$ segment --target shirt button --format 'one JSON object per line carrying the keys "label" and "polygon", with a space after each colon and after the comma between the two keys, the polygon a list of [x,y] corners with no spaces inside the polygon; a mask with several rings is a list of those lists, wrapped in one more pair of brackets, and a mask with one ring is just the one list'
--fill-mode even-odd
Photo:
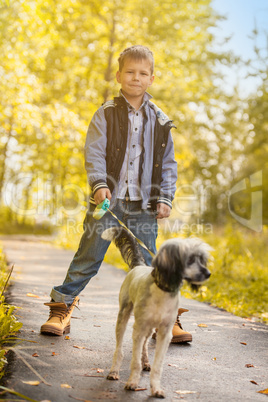
{"label": "shirt button", "polygon": [[163,142],[162,147],[165,147],[167,145],[164,143]]}
{"label": "shirt button", "polygon": [[133,148],[135,148],[135,145],[132,145]]}
{"label": "shirt button", "polygon": [[133,164],[133,162],[130,162],[131,167]]}
{"label": "shirt button", "polygon": [[155,164],[156,169],[158,166],[159,168],[159,164]]}
{"label": "shirt button", "polygon": [[136,131],[139,129],[135,128],[135,132]]}
{"label": "shirt button", "polygon": [[125,183],[128,183],[128,180],[125,180]]}
{"label": "shirt button", "polygon": [[136,113],[136,116],[138,116],[138,113]]}

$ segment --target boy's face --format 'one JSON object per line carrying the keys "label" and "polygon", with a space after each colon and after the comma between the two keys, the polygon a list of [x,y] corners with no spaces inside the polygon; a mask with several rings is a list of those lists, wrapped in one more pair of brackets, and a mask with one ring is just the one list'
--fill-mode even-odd
{"label": "boy's face", "polygon": [[145,92],[149,86],[153,83],[154,77],[151,72],[151,64],[149,60],[145,59],[137,60],[130,58],[126,58],[122,70],[117,72],[116,77],[119,84],[120,82],[122,91],[124,95],[129,102],[133,101],[137,102],[139,100],[141,101]]}

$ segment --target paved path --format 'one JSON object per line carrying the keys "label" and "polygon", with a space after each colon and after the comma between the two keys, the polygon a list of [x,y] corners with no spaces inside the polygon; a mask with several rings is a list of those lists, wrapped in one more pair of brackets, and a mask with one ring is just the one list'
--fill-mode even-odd
{"label": "paved path", "polygon": [[[145,401],[156,400],[150,396],[148,373],[143,373],[140,384],[144,391],[133,392],[124,390],[124,384],[128,378],[131,355],[131,323],[128,327],[124,345],[125,355],[122,367],[120,382],[112,382],[105,379],[110,367],[115,344],[115,325],[118,308],[118,295],[125,273],[110,265],[103,264],[98,275],[91,281],[81,296],[80,309],[75,310],[69,339],[40,335],[39,330],[42,323],[46,321],[49,310],[42,304],[49,300],[49,295],[52,284],[60,284],[74,252],[55,248],[48,243],[2,238],[4,248],[10,262],[15,264],[12,291],[12,302],[20,307],[19,318],[24,323],[20,336],[24,341],[19,344],[21,355],[51,386],[41,383],[37,386],[26,384],[22,381],[35,381],[39,379],[20,358],[16,357],[10,369],[12,373],[6,385],[27,396],[38,401],[47,400],[54,402],[89,401]],[[192,345],[170,345],[164,363],[162,383],[166,391],[166,402],[179,400],[212,402],[219,401],[265,401],[267,396],[256,392],[268,388],[268,337],[267,326],[251,322],[195,301],[183,299],[182,306],[190,309],[189,313],[182,315],[182,325],[194,335]],[[151,340],[149,350],[151,361],[154,353],[155,341]],[[17,396],[7,395],[6,401],[18,400]],[[179,394],[175,391],[191,391],[192,393]],[[62,388],[60,384],[67,384],[72,388]],[[199,327],[198,324],[206,324],[208,327]],[[254,366],[247,369],[247,363]],[[38,297],[29,297],[30,293]],[[34,352],[39,356],[33,357]]]}

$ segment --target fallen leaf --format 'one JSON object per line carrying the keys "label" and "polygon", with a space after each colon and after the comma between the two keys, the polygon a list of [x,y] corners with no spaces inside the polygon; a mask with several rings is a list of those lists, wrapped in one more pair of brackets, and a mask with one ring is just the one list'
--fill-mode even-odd
{"label": "fallen leaf", "polygon": [[198,324],[198,327],[206,328],[209,327],[205,324],[201,323],[202,324]]}
{"label": "fallen leaf", "polygon": [[70,336],[66,335],[64,339],[66,340],[70,340]]}
{"label": "fallen leaf", "polygon": [[23,383],[28,385],[37,386],[40,384],[40,381],[22,381]]}
{"label": "fallen leaf", "polygon": [[102,327],[99,325],[92,325],[95,327]]}
{"label": "fallen leaf", "polygon": [[69,389],[73,387],[67,384],[61,384],[61,388],[68,388]]}
{"label": "fallen leaf", "polygon": [[247,344],[246,342],[240,342],[240,344],[244,345],[248,345]]}
{"label": "fallen leaf", "polygon": [[178,365],[174,364],[168,364],[168,366],[175,367],[179,369],[180,370],[187,370],[187,368],[180,368]]}
{"label": "fallen leaf", "polygon": [[97,371],[97,373],[103,373],[104,371],[104,369],[102,369],[98,368]]}
{"label": "fallen leaf", "polygon": [[39,357],[38,353],[34,353],[33,352],[32,357]]}
{"label": "fallen leaf", "polygon": [[27,293],[27,295],[25,296],[36,298],[41,298],[39,296],[31,293]]}
{"label": "fallen leaf", "polygon": [[136,388],[135,391],[143,391],[147,390],[147,388]]}
{"label": "fallen leaf", "polygon": [[216,361],[216,357],[215,357],[211,359],[214,361]]}
{"label": "fallen leaf", "polygon": [[258,383],[253,380],[250,381],[250,382],[256,385],[258,385]]}
{"label": "fallen leaf", "polygon": [[82,349],[86,349],[86,348],[81,346],[73,345],[74,348]]}
{"label": "fallen leaf", "polygon": [[259,393],[266,394],[268,395],[268,388],[265,389],[260,391],[256,391]]}
{"label": "fallen leaf", "polygon": [[75,397],[69,394],[69,398],[70,397],[76,400],[84,402],[93,402],[91,400],[87,400]]}
{"label": "fallen leaf", "polygon": [[175,393],[183,395],[184,394],[194,394],[198,392],[194,391],[182,390],[177,390],[179,391],[175,391]]}
{"label": "fallen leaf", "polygon": [[252,364],[246,364],[245,367],[249,368],[252,367],[256,367]]}
{"label": "fallen leaf", "polygon": [[56,356],[60,354],[59,353],[53,352],[52,351],[52,356]]}

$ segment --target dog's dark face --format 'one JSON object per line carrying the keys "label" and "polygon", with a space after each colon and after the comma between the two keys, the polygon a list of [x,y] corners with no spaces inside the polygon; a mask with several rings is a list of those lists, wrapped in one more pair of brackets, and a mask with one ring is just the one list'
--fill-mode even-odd
{"label": "dog's dark face", "polygon": [[191,285],[195,289],[211,276],[211,275],[207,267],[207,260],[209,256],[209,251],[213,249],[207,244],[196,238],[189,238],[185,239],[170,239],[163,243],[151,265],[155,268],[152,274],[162,288],[175,289],[179,287],[183,279],[187,280]]}
{"label": "dog's dark face", "polygon": [[196,252],[198,253],[192,253],[188,255],[185,261],[184,274],[183,276],[185,280],[186,280],[193,285],[200,285],[206,280],[210,277],[211,273],[210,272],[207,268],[207,260],[206,255],[203,254],[205,253]]}

